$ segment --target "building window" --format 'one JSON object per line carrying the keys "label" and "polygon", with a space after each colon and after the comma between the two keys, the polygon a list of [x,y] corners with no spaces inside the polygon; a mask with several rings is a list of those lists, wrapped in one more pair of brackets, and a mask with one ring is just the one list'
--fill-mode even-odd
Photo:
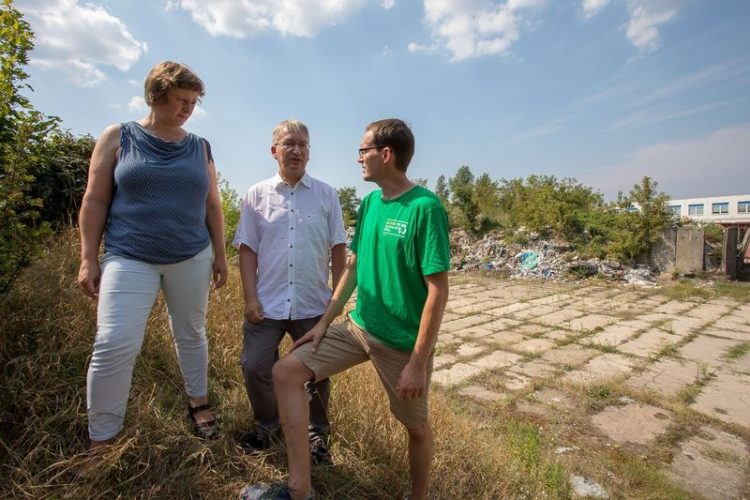
{"label": "building window", "polygon": [[738,204],[737,209],[738,213],[743,213],[745,214],[750,213],[750,201],[739,201]]}
{"label": "building window", "polygon": [[681,212],[681,206],[679,205],[672,205],[668,207],[668,210],[675,216],[680,216]]}
{"label": "building window", "polygon": [[719,203],[713,203],[712,206],[712,214],[717,215],[724,214],[728,214],[729,212],[729,203],[727,202],[723,202]]}
{"label": "building window", "polygon": [[702,204],[692,204],[694,205],[689,205],[688,210],[688,215],[703,215],[704,211],[703,212],[704,205]]}

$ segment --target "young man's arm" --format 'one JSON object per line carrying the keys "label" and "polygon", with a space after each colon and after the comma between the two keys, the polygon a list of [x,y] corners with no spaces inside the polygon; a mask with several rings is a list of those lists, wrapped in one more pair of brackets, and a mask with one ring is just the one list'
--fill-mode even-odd
{"label": "young man's arm", "polygon": [[319,322],[308,332],[294,343],[292,349],[308,342],[313,342],[312,351],[315,352],[319,344],[326,332],[327,328],[332,322],[342,311],[345,305],[348,301],[357,285],[357,275],[356,254],[353,252],[345,267],[337,286],[329,303]]}
{"label": "young man's arm", "polygon": [[427,389],[427,368],[430,355],[434,350],[440,325],[447,301],[449,288],[447,271],[425,276],[428,294],[423,310],[416,342],[409,361],[402,371],[397,386],[397,390],[399,397],[406,399],[421,397]]}
{"label": "young man's arm", "polygon": [[339,243],[341,244],[334,245],[331,250],[331,267],[332,289],[336,289],[344,271],[346,264],[346,243]]}

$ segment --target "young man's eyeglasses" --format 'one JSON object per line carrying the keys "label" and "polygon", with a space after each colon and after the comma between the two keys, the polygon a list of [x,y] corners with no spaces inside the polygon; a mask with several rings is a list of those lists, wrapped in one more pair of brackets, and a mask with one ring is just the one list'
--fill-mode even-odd
{"label": "young man's eyeglasses", "polygon": [[304,143],[294,143],[288,142],[290,143],[284,142],[286,143],[279,143],[275,144],[286,152],[290,152],[297,148],[303,152],[310,150],[310,144]]}
{"label": "young man's eyeglasses", "polygon": [[360,159],[363,157],[367,151],[375,149],[382,149],[388,146],[386,146],[376,145],[378,146],[374,146],[362,148],[358,149],[358,153]]}

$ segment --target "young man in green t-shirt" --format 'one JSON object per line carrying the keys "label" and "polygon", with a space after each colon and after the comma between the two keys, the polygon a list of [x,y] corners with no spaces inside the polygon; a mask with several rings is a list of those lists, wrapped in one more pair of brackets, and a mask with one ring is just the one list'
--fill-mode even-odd
{"label": "young man in green t-shirt", "polygon": [[[327,309],[316,326],[294,344],[293,351],[274,366],[274,386],[288,453],[289,477],[287,485],[250,485],[243,489],[240,497],[249,499],[274,498],[313,499],[310,475],[310,460],[307,437],[308,405],[304,384],[312,380],[320,380],[368,360],[372,361],[388,395],[392,413],[406,427],[412,485],[410,499],[427,499],[433,451],[433,440],[428,415],[428,393],[435,343],[448,296],[448,271],[450,264],[447,215],[439,199],[428,190],[412,183],[405,174],[414,152],[414,138],[408,126],[398,118],[373,122],[367,127],[359,149],[359,159],[365,180],[374,182],[381,188],[368,194],[362,202],[351,248],[352,254]],[[331,326],[333,319],[340,314],[356,286],[358,290],[356,307],[346,322]]]}

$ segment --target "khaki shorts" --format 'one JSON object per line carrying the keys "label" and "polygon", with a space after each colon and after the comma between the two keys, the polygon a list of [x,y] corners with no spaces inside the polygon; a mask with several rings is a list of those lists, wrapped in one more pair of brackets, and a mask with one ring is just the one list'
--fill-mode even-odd
{"label": "khaki shorts", "polygon": [[391,411],[396,418],[408,428],[416,428],[427,422],[428,410],[428,392],[433,362],[433,353],[428,360],[427,387],[422,397],[408,400],[399,397],[396,388],[401,373],[411,357],[411,351],[399,351],[384,345],[354,323],[350,318],[345,322],[329,326],[326,335],[319,345],[316,354],[311,351],[311,343],[304,344],[292,352],[303,364],[315,373],[316,381],[323,379],[371,359],[389,398]]}

